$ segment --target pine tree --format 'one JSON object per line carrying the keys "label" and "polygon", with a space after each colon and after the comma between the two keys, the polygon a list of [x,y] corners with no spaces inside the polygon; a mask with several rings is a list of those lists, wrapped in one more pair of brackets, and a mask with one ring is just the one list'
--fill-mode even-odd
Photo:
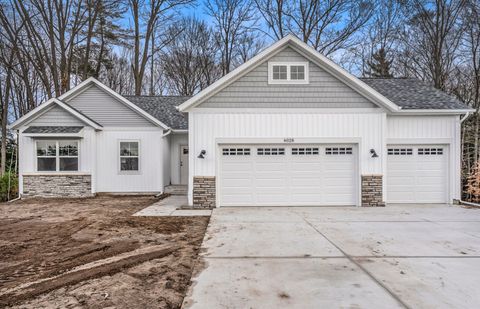
{"label": "pine tree", "polygon": [[389,78],[394,76],[390,73],[392,61],[394,60],[388,59],[387,54],[384,48],[380,48],[378,51],[373,54],[371,60],[367,61],[367,65],[369,66],[370,70],[369,76],[376,77]]}
{"label": "pine tree", "polygon": [[478,160],[475,167],[472,171],[470,175],[467,179],[466,193],[470,196],[470,201],[476,203],[480,203],[480,160]]}

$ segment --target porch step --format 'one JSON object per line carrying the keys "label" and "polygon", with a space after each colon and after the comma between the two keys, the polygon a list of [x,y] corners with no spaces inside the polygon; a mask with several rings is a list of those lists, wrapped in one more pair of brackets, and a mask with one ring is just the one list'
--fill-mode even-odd
{"label": "porch step", "polygon": [[166,187],[165,188],[165,193],[168,193],[172,195],[187,195],[187,185],[171,185]]}

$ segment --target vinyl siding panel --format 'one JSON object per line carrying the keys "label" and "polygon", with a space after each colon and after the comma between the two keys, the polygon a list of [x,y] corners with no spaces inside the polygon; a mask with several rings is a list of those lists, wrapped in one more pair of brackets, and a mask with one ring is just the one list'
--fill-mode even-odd
{"label": "vinyl siding panel", "polygon": [[[163,138],[161,132],[156,130],[146,131],[114,131],[105,130],[97,132],[97,146],[96,150],[97,164],[97,192],[163,192],[164,183],[164,156],[166,151],[168,151],[168,140]],[[122,140],[134,140],[140,142],[140,172],[124,173],[120,172],[119,167],[119,142]]]}
{"label": "vinyl siding panel", "polygon": [[83,122],[61,107],[57,105],[55,105],[49,109],[38,117],[28,123],[28,125],[35,126],[86,126]]}
{"label": "vinyl siding panel", "polygon": [[[252,107],[275,108],[355,108],[371,108],[377,106],[372,103],[327,72],[315,64],[290,47],[287,47],[218,93],[198,106],[201,108],[248,108]],[[275,62],[309,62],[309,84],[293,85],[284,84],[278,85],[268,84],[268,61]]]}
{"label": "vinyl siding panel", "polygon": [[94,85],[93,85],[68,101],[66,102],[100,124],[106,127],[110,126],[117,127],[150,127],[155,125],[136,112],[101,89]]}

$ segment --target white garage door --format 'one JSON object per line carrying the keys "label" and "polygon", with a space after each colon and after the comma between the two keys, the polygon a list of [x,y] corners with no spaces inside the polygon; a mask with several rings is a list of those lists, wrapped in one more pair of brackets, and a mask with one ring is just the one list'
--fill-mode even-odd
{"label": "white garage door", "polygon": [[448,153],[446,146],[419,145],[388,145],[387,174],[387,201],[390,203],[443,203],[447,202],[447,197]]}
{"label": "white garage door", "polygon": [[322,205],[356,205],[356,178],[357,172],[356,147],[352,145],[226,145],[220,147],[219,194],[219,206],[293,206]]}

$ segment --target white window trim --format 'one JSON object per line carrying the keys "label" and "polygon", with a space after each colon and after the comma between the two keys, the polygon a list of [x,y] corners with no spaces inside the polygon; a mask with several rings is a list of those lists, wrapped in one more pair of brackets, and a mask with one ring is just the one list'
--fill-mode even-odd
{"label": "white window trim", "polygon": [[[73,139],[60,139],[62,140],[54,139],[36,139],[34,142],[34,154],[35,160],[34,164],[36,173],[53,174],[75,174],[81,172],[80,159],[81,154],[80,151],[80,141]],[[60,141],[73,142],[77,142],[77,150],[78,154],[76,157],[78,161],[77,164],[77,171],[59,171],[60,166],[59,143]],[[38,149],[37,143],[41,141],[55,143],[56,147],[56,152],[55,156],[56,162],[55,171],[38,171],[38,159],[39,157],[37,153],[37,147]],[[53,158],[53,156],[40,156],[40,158]],[[62,156],[62,158],[74,158],[74,156]]]}
{"label": "white window trim", "polygon": [[[140,140],[136,139],[120,139],[122,140],[118,140],[117,147],[117,155],[118,165],[117,163],[118,170],[118,174],[121,175],[140,175],[141,173],[142,168],[141,163],[141,144]],[[138,144],[138,170],[134,171],[125,171],[121,170],[121,159],[120,150],[121,150],[120,146],[122,142],[137,142]],[[135,156],[130,156],[133,157]]]}
{"label": "white window trim", "polygon": [[[309,84],[309,62],[268,62],[268,83],[271,84]],[[305,79],[303,80],[291,80],[291,66],[304,66],[305,70]],[[287,68],[287,79],[285,80],[274,80],[273,77],[273,66],[286,66]]]}

